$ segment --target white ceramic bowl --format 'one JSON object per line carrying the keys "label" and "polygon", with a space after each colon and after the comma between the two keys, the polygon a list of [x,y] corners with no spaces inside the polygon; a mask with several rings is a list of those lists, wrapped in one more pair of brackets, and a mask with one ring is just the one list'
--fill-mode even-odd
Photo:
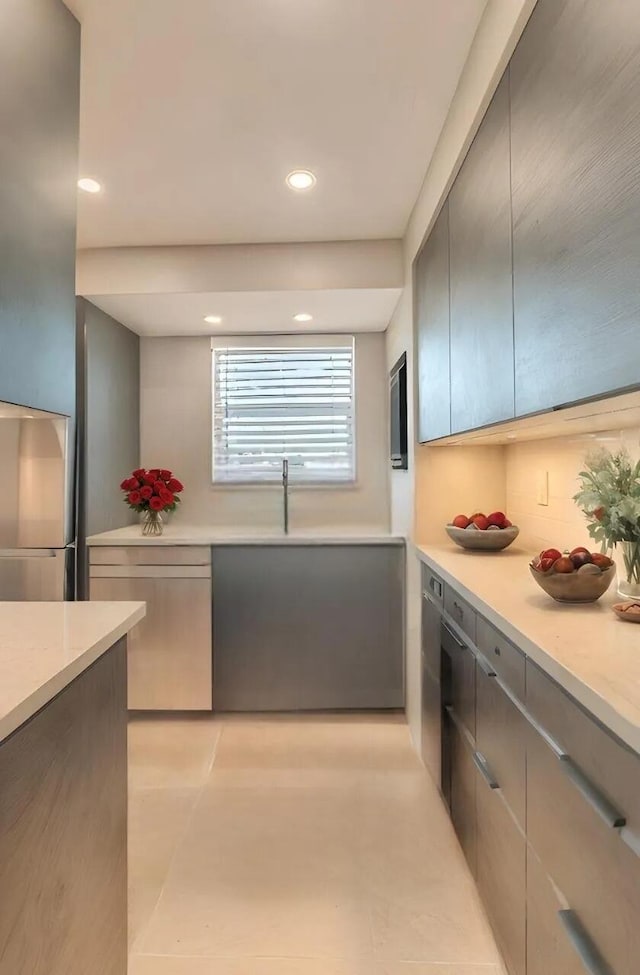
{"label": "white ceramic bowl", "polygon": [[466,529],[458,528],[452,525],[445,525],[446,532],[453,541],[462,548],[473,550],[496,551],[504,549],[510,545],[519,534],[519,528],[514,525],[507,528],[494,530]]}

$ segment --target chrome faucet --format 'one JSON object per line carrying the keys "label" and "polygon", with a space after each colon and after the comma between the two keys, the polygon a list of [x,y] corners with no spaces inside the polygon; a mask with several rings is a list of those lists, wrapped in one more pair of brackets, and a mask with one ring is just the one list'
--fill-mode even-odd
{"label": "chrome faucet", "polygon": [[289,473],[289,464],[288,459],[284,458],[282,465],[283,502],[284,533],[288,535],[289,529],[289,505],[288,501]]}

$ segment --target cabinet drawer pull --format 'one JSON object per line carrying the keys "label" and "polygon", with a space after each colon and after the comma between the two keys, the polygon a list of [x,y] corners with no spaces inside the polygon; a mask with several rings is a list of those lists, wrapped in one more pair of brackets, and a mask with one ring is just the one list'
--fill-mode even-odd
{"label": "cabinet drawer pull", "polygon": [[583,797],[606,824],[612,828],[618,828],[626,826],[626,819],[594,785],[568,755],[564,754],[560,756],[561,767],[567,776]]}
{"label": "cabinet drawer pull", "polygon": [[442,598],[442,583],[434,577],[431,577],[429,583],[431,590],[436,594],[438,598]]}
{"label": "cabinet drawer pull", "polygon": [[613,975],[612,971],[603,959],[573,910],[560,910],[557,915],[572,945],[577,953],[586,972],[590,975]]}
{"label": "cabinet drawer pull", "polygon": [[455,600],[453,600],[453,606],[460,620],[463,620],[465,615],[464,608]]}
{"label": "cabinet drawer pull", "polygon": [[467,648],[465,644],[459,639],[443,620],[442,625],[447,634],[454,642],[460,650],[466,650]]}
{"label": "cabinet drawer pull", "polygon": [[499,785],[490,769],[486,759],[480,752],[475,751],[472,757],[475,765],[491,789],[498,789]]}
{"label": "cabinet drawer pull", "polygon": [[496,677],[496,673],[489,663],[481,654],[477,653],[476,658],[478,665],[481,669],[488,677],[492,678]]}

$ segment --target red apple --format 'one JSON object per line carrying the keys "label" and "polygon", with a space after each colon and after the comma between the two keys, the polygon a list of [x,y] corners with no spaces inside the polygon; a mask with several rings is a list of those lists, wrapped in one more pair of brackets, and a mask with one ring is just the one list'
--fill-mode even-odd
{"label": "red apple", "polygon": [[476,525],[476,529],[485,530],[489,527],[488,519],[483,514],[478,514],[471,518],[472,523]]}
{"label": "red apple", "polygon": [[545,558],[543,559],[540,559],[539,566],[540,571],[545,572],[545,573],[552,569],[554,565],[556,560]]}
{"label": "red apple", "polygon": [[483,514],[485,513],[478,512],[474,512],[470,517],[470,521],[472,521],[477,517],[487,517]]}
{"label": "red apple", "polygon": [[503,512],[497,511],[488,515],[487,519],[490,526],[494,525],[500,528],[503,528],[506,517]]}
{"label": "red apple", "polygon": [[509,519],[505,518],[503,523],[502,528],[506,529],[507,528],[512,527],[512,523]]}
{"label": "red apple", "polygon": [[572,573],[575,567],[570,557],[568,556],[561,556],[560,558],[554,561],[553,566],[555,572],[565,574]]}
{"label": "red apple", "polygon": [[470,519],[463,515],[458,515],[453,519],[452,524],[454,526],[465,530],[470,523]]}
{"label": "red apple", "polygon": [[608,557],[602,553],[591,553],[591,559],[592,563],[602,570],[609,568],[613,565],[613,561]]}
{"label": "red apple", "polygon": [[573,556],[582,553],[589,555],[591,554],[587,548],[583,547],[577,547],[570,551],[570,556]]}
{"label": "red apple", "polygon": [[562,554],[559,550],[553,548],[549,548],[551,549],[543,550],[540,554],[541,559],[549,558],[554,560],[554,561],[561,558]]}

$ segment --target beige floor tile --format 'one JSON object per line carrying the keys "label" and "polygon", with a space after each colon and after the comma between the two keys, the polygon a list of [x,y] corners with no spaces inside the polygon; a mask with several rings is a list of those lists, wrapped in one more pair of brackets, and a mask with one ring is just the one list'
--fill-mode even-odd
{"label": "beige floor tile", "polygon": [[350,797],[339,790],[230,789],[203,793],[185,839],[176,856],[161,899],[139,948],[144,953],[320,957],[351,957],[371,953],[371,933],[368,908],[357,855],[357,809]]}
{"label": "beige floor tile", "polygon": [[186,718],[182,715],[157,717],[145,715],[133,717],[129,723],[129,779],[130,789],[145,788],[181,788],[202,786],[208,779],[222,727],[222,721],[209,715],[194,715]]}
{"label": "beige floor tile", "polygon": [[216,758],[216,770],[257,768],[263,771],[279,769],[330,770],[421,769],[420,761],[411,747],[408,728],[403,719],[393,714],[372,714],[371,715],[281,716],[225,721],[224,731]]}
{"label": "beige floor tile", "polygon": [[[131,958],[129,965],[129,975],[378,975],[371,959],[335,960],[331,959],[253,958],[234,959],[152,956],[144,956],[136,955]],[[461,970],[460,975],[493,975],[485,971],[477,973],[470,970],[466,972]],[[458,975],[454,971],[442,975]],[[441,975],[440,971],[435,971],[432,975]],[[420,971],[414,975],[423,975]]]}
{"label": "beige floor tile", "polygon": [[198,794],[199,790],[167,790],[153,789],[131,791],[129,799],[129,940],[132,945],[150,918],[156,905],[179,841],[186,828]]}
{"label": "beige floor tile", "polygon": [[461,965],[453,964],[436,965],[407,962],[385,962],[374,967],[372,975],[502,975],[502,969],[493,965]]}

